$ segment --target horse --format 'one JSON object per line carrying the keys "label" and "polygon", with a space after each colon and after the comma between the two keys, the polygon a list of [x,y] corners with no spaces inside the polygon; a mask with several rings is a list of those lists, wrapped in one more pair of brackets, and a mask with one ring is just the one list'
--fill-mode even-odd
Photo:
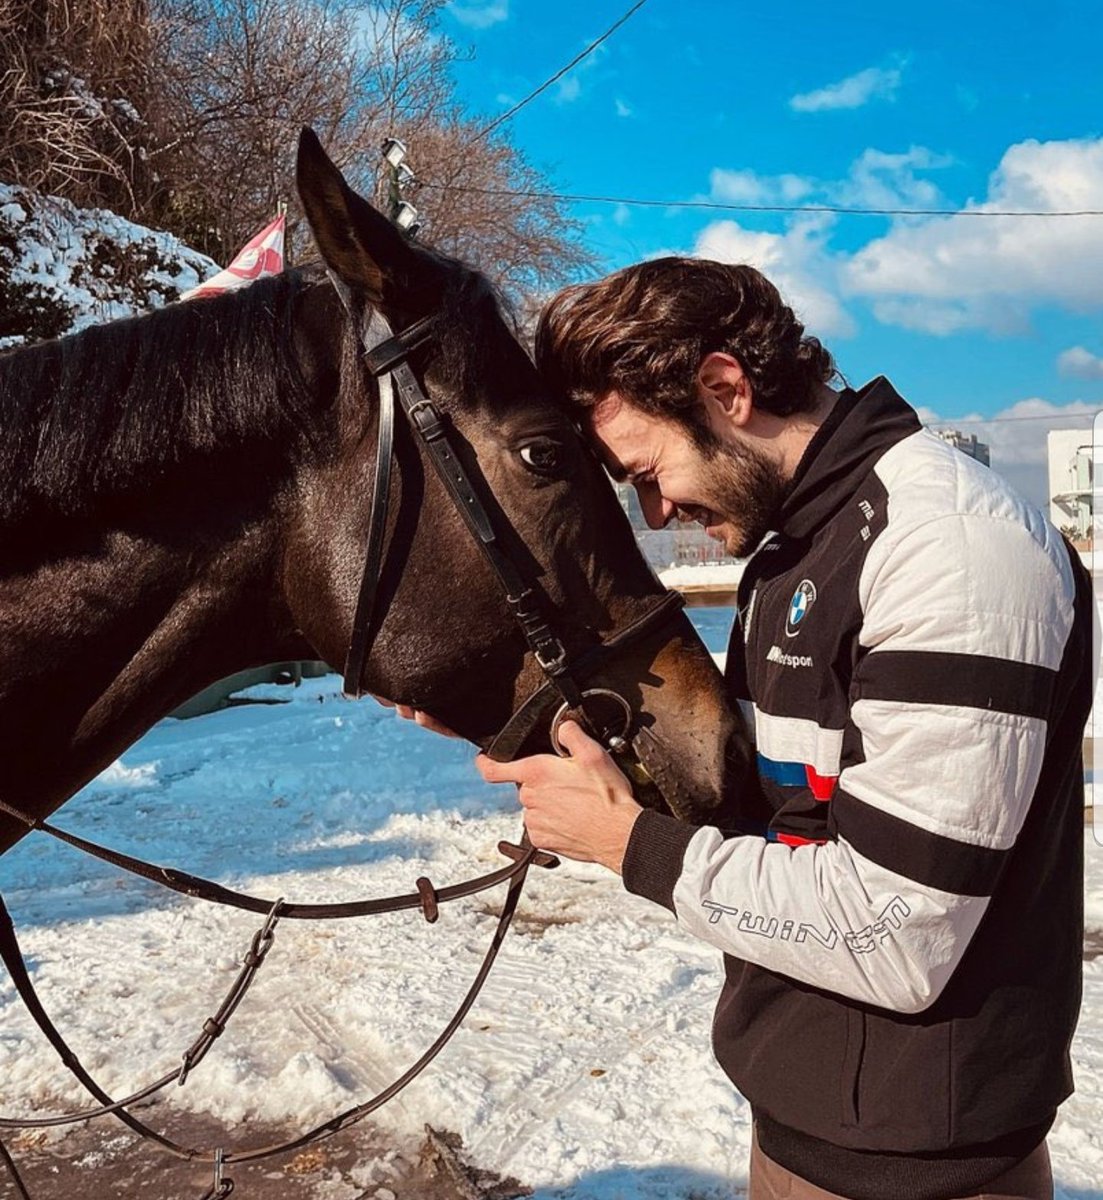
{"label": "horse", "polygon": [[[221,296],[185,302],[0,356],[0,532],[0,751],[6,768],[1,800],[36,821],[47,817],[175,706],[222,676],[265,663],[299,659],[344,662],[355,625],[378,459],[382,384],[368,368],[360,334],[378,317],[399,332],[421,323],[429,334],[408,349],[407,368],[439,416],[499,543],[570,661],[585,665],[585,689],[622,696],[630,713],[628,740],[647,733],[650,771],[669,810],[691,821],[715,817],[753,778],[745,726],[726,702],[720,675],[684,614],[645,621],[665,592],[639,551],[608,479],[523,349],[495,292],[483,274],[411,241],[351,188],[310,131],[303,131],[297,157],[298,192],[326,272],[300,268]],[[541,661],[423,440],[398,422],[369,645],[352,690],[423,710],[484,750],[543,683]],[[550,711],[541,710],[511,753],[549,747]],[[28,823],[0,813],[0,852],[27,833]],[[617,632],[644,626],[640,634],[617,645]]]}

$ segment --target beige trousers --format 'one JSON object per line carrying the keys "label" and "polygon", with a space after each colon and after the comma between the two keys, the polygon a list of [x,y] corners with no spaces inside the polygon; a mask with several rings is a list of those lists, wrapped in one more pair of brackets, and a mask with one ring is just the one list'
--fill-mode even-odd
{"label": "beige trousers", "polygon": [[[1022,1162],[987,1185],[983,1191],[970,1193],[955,1200],[1054,1200],[1053,1183],[1047,1146],[1045,1140]],[[817,1187],[790,1172],[762,1153],[755,1136],[752,1146],[748,1200],[845,1200],[845,1198]]]}

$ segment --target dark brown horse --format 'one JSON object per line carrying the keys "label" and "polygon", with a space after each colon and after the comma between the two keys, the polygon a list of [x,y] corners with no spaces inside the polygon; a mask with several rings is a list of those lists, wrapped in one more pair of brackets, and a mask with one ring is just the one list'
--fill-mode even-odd
{"label": "dark brown horse", "polygon": [[[354,325],[325,277],[295,271],[215,299],[187,303],[0,357],[0,749],[6,802],[40,818],[54,810],[161,716],[214,679],[253,664],[307,657],[344,662],[363,563],[376,428],[375,384],[364,368]],[[433,313],[435,336],[410,359],[425,388],[456,429],[461,454],[514,561],[523,567],[568,649],[576,653],[639,617],[662,590],[638,552],[612,489],[516,342],[484,277],[412,244],[347,186],[312,135],[304,135],[299,156],[299,188],[321,255],[352,295],[357,313],[376,306],[397,330]],[[422,451],[400,422],[378,627],[363,681],[370,692],[425,710],[483,747],[541,679],[494,578]],[[719,675],[687,620],[680,616],[601,667],[598,680],[622,693],[657,739],[664,792],[681,815],[700,817],[746,778],[747,753],[741,725],[724,703]],[[0,818],[0,850],[26,831],[14,819]]]}

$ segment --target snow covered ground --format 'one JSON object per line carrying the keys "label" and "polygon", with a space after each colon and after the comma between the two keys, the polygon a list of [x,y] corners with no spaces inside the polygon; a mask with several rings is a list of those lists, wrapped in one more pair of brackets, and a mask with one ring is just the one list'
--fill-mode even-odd
{"label": "snow covered ground", "polygon": [[[566,863],[555,872],[535,872],[498,964],[464,1028],[426,1075],[372,1118],[398,1135],[420,1137],[425,1122],[461,1133],[469,1161],[534,1186],[542,1200],[707,1200],[742,1192],[750,1132],[749,1109],[709,1058],[709,1025],[720,978],[719,955],[682,934],[665,911],[623,892],[618,880],[598,868]],[[482,785],[468,746],[426,734],[369,701],[346,702],[334,675],[291,689],[266,687],[249,694],[290,702],[236,707],[185,722],[164,721],[57,815],[59,825],[128,851],[265,895],[305,901],[407,892],[423,872],[440,886],[501,865],[495,843],[521,831],[512,789]],[[226,1034],[184,1088],[171,1088],[164,1105],[211,1113],[230,1128],[229,1143],[249,1144],[249,1120],[289,1120],[304,1128],[372,1094],[415,1059],[445,1024],[477,966],[494,926],[497,895],[447,906],[435,927],[411,913],[354,922],[283,922],[270,957]],[[251,916],[172,896],[35,835],[0,860],[0,882],[45,1002],[93,1073],[119,1094],[171,1068],[220,1000],[259,921]],[[1103,962],[1086,962],[1084,1011],[1074,1049],[1079,1091],[1065,1107],[1051,1138],[1059,1195],[1069,1200],[1103,1199]],[[0,991],[0,1075],[5,1113],[78,1105],[83,1099],[6,984]],[[1088,924],[1103,932],[1103,850],[1088,838]],[[712,649],[722,645],[722,615],[699,614]],[[326,1200],[351,1200],[353,1193],[329,1190]]]}
{"label": "snow covered ground", "polygon": [[697,588],[705,586],[730,586],[733,590],[737,587],[745,569],[746,560],[723,563],[709,562],[672,566],[658,572],[660,579],[667,588]]}

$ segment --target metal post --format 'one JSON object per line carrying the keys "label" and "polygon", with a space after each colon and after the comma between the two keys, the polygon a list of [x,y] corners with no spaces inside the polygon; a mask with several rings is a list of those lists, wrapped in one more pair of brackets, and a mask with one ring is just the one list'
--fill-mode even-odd
{"label": "metal post", "polygon": [[390,220],[401,228],[408,238],[415,237],[420,227],[417,210],[402,194],[404,186],[415,181],[415,176],[406,161],[407,153],[405,144],[395,137],[387,137],[382,144],[381,150],[384,161],[380,183],[387,193],[384,200],[385,210]]}
{"label": "metal post", "polygon": [[388,215],[392,223],[397,220],[401,198],[401,191],[399,181],[399,168],[388,161],[387,166]]}
{"label": "metal post", "polygon": [[277,216],[285,218],[284,239],[284,270],[290,268],[292,264],[292,243],[290,235],[286,225],[286,220],[288,208],[288,204],[286,200],[280,200],[277,205]]}

